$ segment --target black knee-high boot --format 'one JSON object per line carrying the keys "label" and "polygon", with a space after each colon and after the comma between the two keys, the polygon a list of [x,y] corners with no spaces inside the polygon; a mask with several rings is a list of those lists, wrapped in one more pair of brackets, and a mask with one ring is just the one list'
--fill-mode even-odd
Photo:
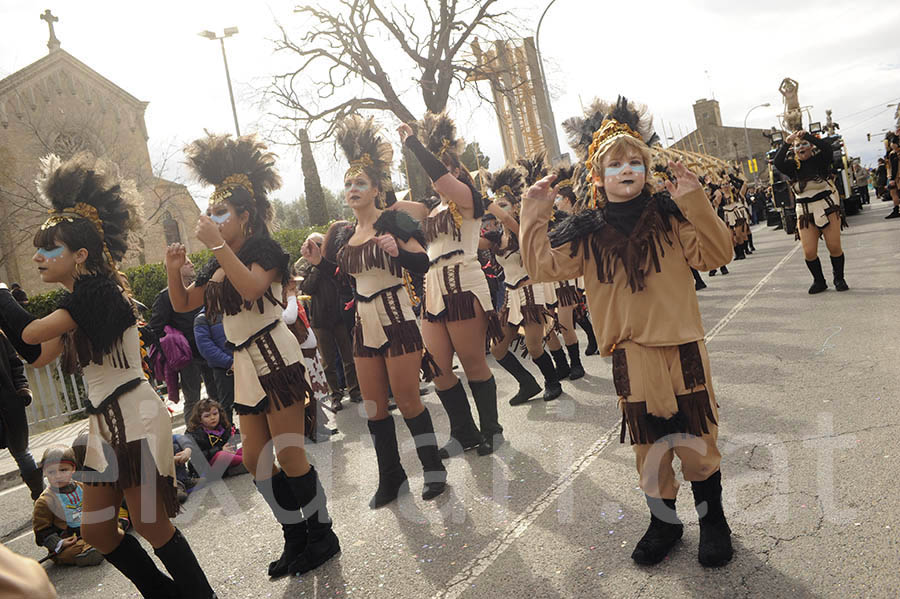
{"label": "black knee-high boot", "polygon": [[578,341],[574,343],[566,346],[567,352],[569,354],[570,362],[570,367],[569,380],[576,380],[581,378],[586,374],[580,359]]}
{"label": "black knee-high boot", "polygon": [[544,401],[550,401],[559,397],[562,393],[562,389],[558,378],[556,369],[549,354],[545,350],[540,356],[532,359],[542,372],[545,380],[544,389],[545,389],[543,397]]}
{"label": "black knee-high boot", "polygon": [[376,509],[393,502],[404,488],[408,489],[407,476],[401,464],[396,433],[394,418],[389,415],[385,418],[380,420],[368,420],[368,426],[375,448],[379,474],[377,490],[369,503],[370,509]]}
{"label": "black knee-high boot", "polygon": [[144,598],[149,599],[177,599],[182,596],[178,588],[172,580],[158,569],[155,563],[136,538],[125,533],[120,544],[111,552],[104,555],[105,559],[133,583]]}
{"label": "black knee-high boot", "polygon": [[845,257],[843,253],[839,256],[835,257],[830,257],[833,270],[833,282],[837,291],[847,291],[849,288],[844,278],[844,267]]}
{"label": "black knee-high boot", "polygon": [[171,576],[182,597],[213,599],[217,598],[187,541],[180,531],[176,528],[172,538],[164,545],[153,550]]}
{"label": "black knee-high boot", "polygon": [[562,347],[557,350],[551,350],[550,352],[556,365],[557,377],[560,381],[564,379],[568,378],[571,370],[567,360],[565,351]]}
{"label": "black knee-high boot", "polygon": [[733,550],[731,538],[731,532],[724,515],[721,498],[722,489],[721,484],[721,472],[717,471],[706,480],[691,483],[696,508],[699,516],[700,536],[698,559],[701,564],[708,567],[719,567],[731,560],[733,556]]}
{"label": "black knee-high boot", "polygon": [[826,290],[827,286],[822,269],[821,262],[817,256],[813,261],[806,260],[806,264],[813,277],[813,282],[808,291],[809,294],[816,294]]}
{"label": "black knee-high boot", "polygon": [[281,577],[290,573],[290,564],[302,554],[306,547],[308,535],[307,525],[302,516],[300,503],[295,497],[289,485],[284,471],[280,470],[277,474],[268,481],[254,481],[257,489],[264,498],[281,526],[283,532],[284,544],[281,556],[276,560],[269,563],[268,570],[268,576],[275,578]]}
{"label": "black knee-high boot", "polygon": [[661,562],[672,548],[683,535],[683,525],[676,513],[676,501],[672,499],[662,499],[646,496],[646,500],[651,512],[651,522],[646,532],[636,545],[631,557],[636,563],[644,565],[653,565]]}
{"label": "black knee-high boot", "polygon": [[332,522],[327,510],[327,498],[316,471],[312,466],[307,474],[297,477],[287,477],[288,482],[296,498],[302,506],[301,510],[308,527],[308,543],[302,555],[292,563],[290,571],[294,574],[302,574],[318,567],[340,552],[340,543],[332,528]]}
{"label": "black knee-high boot", "polygon": [[447,474],[438,452],[437,441],[429,411],[426,407],[421,414],[409,419],[405,419],[406,424],[415,442],[417,454],[423,467],[424,477],[424,486],[421,499],[428,500],[435,498],[445,490]]}
{"label": "black knee-high boot", "polygon": [[477,449],[479,455],[487,455],[493,452],[495,447],[503,443],[503,429],[498,420],[496,384],[495,378],[492,376],[483,382],[469,381],[469,385],[479,414],[479,426],[484,440]]}
{"label": "black knee-high boot", "polygon": [[512,351],[508,351],[505,355],[496,362],[515,378],[519,386],[518,392],[509,401],[509,405],[518,405],[528,401],[542,391],[542,387],[537,382],[531,373],[521,364]]}
{"label": "black knee-high boot", "polygon": [[748,237],[748,246],[751,251],[755,252],[757,250],[756,249],[753,242],[753,234],[749,232]]}
{"label": "black knee-high boot", "polygon": [[437,390],[436,392],[450,420],[450,438],[446,444],[440,448],[439,453],[442,459],[447,459],[452,456],[477,447],[482,443],[483,439],[481,434],[475,425],[467,395],[461,381],[459,379],[454,386],[446,390]]}
{"label": "black knee-high boot", "polygon": [[695,290],[701,290],[706,288],[707,286],[703,280],[699,272],[695,269],[691,268],[692,275],[695,280]]}
{"label": "black knee-high boot", "polygon": [[745,259],[745,256],[743,248],[743,244],[738,244],[734,246],[735,260],[741,260]]}
{"label": "black knee-high boot", "polygon": [[583,316],[577,320],[577,324],[584,330],[588,339],[588,344],[585,350],[585,355],[590,356],[599,352],[598,347],[592,324],[589,315],[585,312],[584,316]]}

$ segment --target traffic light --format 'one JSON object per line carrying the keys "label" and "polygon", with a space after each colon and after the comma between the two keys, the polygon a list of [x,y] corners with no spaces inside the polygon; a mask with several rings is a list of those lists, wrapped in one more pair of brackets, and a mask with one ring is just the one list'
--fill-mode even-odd
{"label": "traffic light", "polygon": [[871,133],[867,133],[867,141],[871,142]]}

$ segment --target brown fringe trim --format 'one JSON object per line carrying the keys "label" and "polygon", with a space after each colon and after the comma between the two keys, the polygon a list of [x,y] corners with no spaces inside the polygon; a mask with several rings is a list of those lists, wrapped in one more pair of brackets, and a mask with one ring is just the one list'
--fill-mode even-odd
{"label": "brown fringe trim", "polygon": [[624,348],[613,349],[612,356],[612,364],[614,385],[618,396],[626,398],[631,395],[630,380],[627,365],[626,353]]}
{"label": "brown fringe trim", "polygon": [[382,347],[372,348],[364,345],[362,326],[358,319],[354,329],[353,352],[354,357],[368,358],[382,356],[395,357],[409,353],[423,351],[424,345],[419,328],[415,320],[404,321],[382,327],[388,340]]}
{"label": "brown fringe trim", "polygon": [[598,280],[602,283],[612,283],[618,262],[624,267],[628,283],[633,293],[644,289],[646,276],[652,271],[660,272],[660,258],[665,255],[665,244],[672,248],[673,242],[668,235],[672,228],[668,216],[662,213],[655,202],[650,202],[641,216],[631,234],[627,238],[613,226],[604,227],[592,235],[583,237],[572,245],[572,256],[577,253],[579,243],[584,246],[585,253],[592,252],[596,264]]}
{"label": "brown fringe trim", "polygon": [[338,255],[338,265],[342,272],[352,275],[375,268],[386,270],[396,277],[402,277],[403,269],[396,258],[391,257],[378,246],[373,238],[360,245],[356,246],[347,244],[340,251]]}
{"label": "brown fringe trim", "polygon": [[686,389],[693,389],[701,385],[706,385],[706,380],[700,350],[697,342],[691,342],[678,346],[680,360],[684,383]]}
{"label": "brown fringe trim", "polygon": [[520,325],[524,323],[534,323],[544,325],[553,317],[544,305],[527,305],[520,308],[523,317],[523,321],[516,324]]}
{"label": "brown fringe trim", "polygon": [[446,309],[446,319],[451,322],[471,319],[475,317],[476,313],[474,302],[478,301],[474,293],[470,291],[465,291],[457,293],[444,294],[443,297]]}
{"label": "brown fringe trim", "polygon": [[547,332],[543,338],[543,342],[548,342],[552,335],[561,335],[566,328],[562,326],[559,320],[557,313],[553,312],[549,314],[549,318],[552,324]]}
{"label": "brown fringe trim", "polygon": [[579,303],[580,294],[577,288],[572,285],[565,285],[556,289],[556,295],[560,306],[566,307],[575,305]]}
{"label": "brown fringe trim", "polygon": [[422,379],[427,382],[431,382],[435,378],[442,374],[441,370],[431,354],[426,348],[423,353],[421,366],[420,368],[422,375]]}
{"label": "brown fringe trim", "polygon": [[678,411],[671,418],[662,418],[647,413],[646,402],[631,402],[623,401],[623,418],[620,433],[620,443],[624,443],[627,424],[631,444],[651,444],[671,434],[693,435],[698,437],[710,433],[708,423],[717,424],[710,405],[710,399],[706,389],[685,395],[676,396]]}
{"label": "brown fringe trim", "polygon": [[707,421],[717,426],[717,422],[711,408],[709,395],[707,390],[702,390],[692,393],[676,396],[679,413],[683,415],[686,420],[686,433],[697,436],[710,433]]}
{"label": "brown fringe trim", "polygon": [[449,208],[434,216],[430,216],[425,219],[423,223],[423,230],[427,242],[430,243],[443,234],[451,234],[454,241],[461,241],[461,228],[457,226],[450,209]]}
{"label": "brown fringe trim", "polygon": [[491,310],[485,313],[488,319],[487,326],[487,338],[493,343],[499,343],[504,337],[504,325],[500,315],[495,310]]}
{"label": "brown fringe trim", "polygon": [[244,309],[249,310],[256,304],[260,313],[264,312],[263,296],[253,302],[244,300],[227,278],[221,282],[209,281],[206,286],[204,297],[204,301],[207,315],[214,320],[224,314],[231,316],[236,315]]}
{"label": "brown fringe trim", "polygon": [[302,362],[296,362],[264,375],[259,375],[259,381],[269,400],[266,412],[270,413],[274,410],[279,410],[299,402],[305,406],[307,399],[312,399],[311,390],[305,378],[305,368]]}

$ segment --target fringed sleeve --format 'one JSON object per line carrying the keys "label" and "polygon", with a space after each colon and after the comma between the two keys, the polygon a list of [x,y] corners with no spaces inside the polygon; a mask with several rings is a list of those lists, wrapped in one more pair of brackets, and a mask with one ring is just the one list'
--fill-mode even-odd
{"label": "fringed sleeve", "polygon": [[698,189],[683,196],[675,202],[683,218],[673,215],[676,232],[680,240],[686,260],[690,266],[699,271],[707,271],[719,268],[729,263],[733,254],[731,232],[726,224],[719,219],[702,189]]}
{"label": "fringed sleeve", "polygon": [[387,232],[406,243],[412,238],[419,242],[423,248],[426,246],[426,240],[418,221],[403,211],[397,210],[385,210],[376,221],[374,226],[376,233],[382,233]]}
{"label": "fringed sleeve", "polygon": [[112,354],[119,344],[125,330],[136,324],[137,320],[134,307],[124,295],[122,290],[115,281],[102,274],[78,278],[75,282],[72,293],[64,295],[57,307],[68,311],[78,327],[74,334],[80,362],[83,366],[92,361],[97,364],[102,364],[103,355]]}
{"label": "fringed sleeve", "polygon": [[560,247],[552,248],[547,232],[550,214],[543,210],[540,203],[523,201],[521,213],[519,241],[523,263],[533,282],[550,282],[574,279],[584,274],[584,253],[577,240]]}

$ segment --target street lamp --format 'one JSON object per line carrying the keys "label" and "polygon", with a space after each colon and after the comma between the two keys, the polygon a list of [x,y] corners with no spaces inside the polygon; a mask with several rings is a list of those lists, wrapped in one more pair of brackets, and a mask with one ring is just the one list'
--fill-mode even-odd
{"label": "street lamp", "polygon": [[[747,126],[747,120],[751,112],[757,108],[764,107],[769,107],[772,105],[769,103],[764,103],[753,107],[746,113],[744,121],[744,127],[745,139],[747,150],[748,160],[752,160],[752,153]],[[758,175],[754,178],[758,181],[759,180]],[[749,165],[748,168],[749,171]]]}
{"label": "street lamp", "polygon": [[225,28],[222,36],[218,36],[213,32],[206,30],[199,33],[200,36],[212,40],[219,40],[221,44],[221,48],[225,70],[226,77],[233,115],[237,136],[240,136],[240,131],[230,76],[224,44],[224,39],[238,33],[238,27],[230,27]]}
{"label": "street lamp", "polygon": [[[551,101],[546,77],[544,67],[542,55],[540,49],[540,29],[545,16],[550,8],[557,0],[550,0],[543,12],[540,18],[536,29],[535,38],[535,42],[536,50],[542,83],[544,90],[545,99],[551,119],[550,123],[542,123],[542,127],[555,127],[555,120],[552,116],[552,112]],[[557,157],[551,157],[551,160],[555,160]]]}

